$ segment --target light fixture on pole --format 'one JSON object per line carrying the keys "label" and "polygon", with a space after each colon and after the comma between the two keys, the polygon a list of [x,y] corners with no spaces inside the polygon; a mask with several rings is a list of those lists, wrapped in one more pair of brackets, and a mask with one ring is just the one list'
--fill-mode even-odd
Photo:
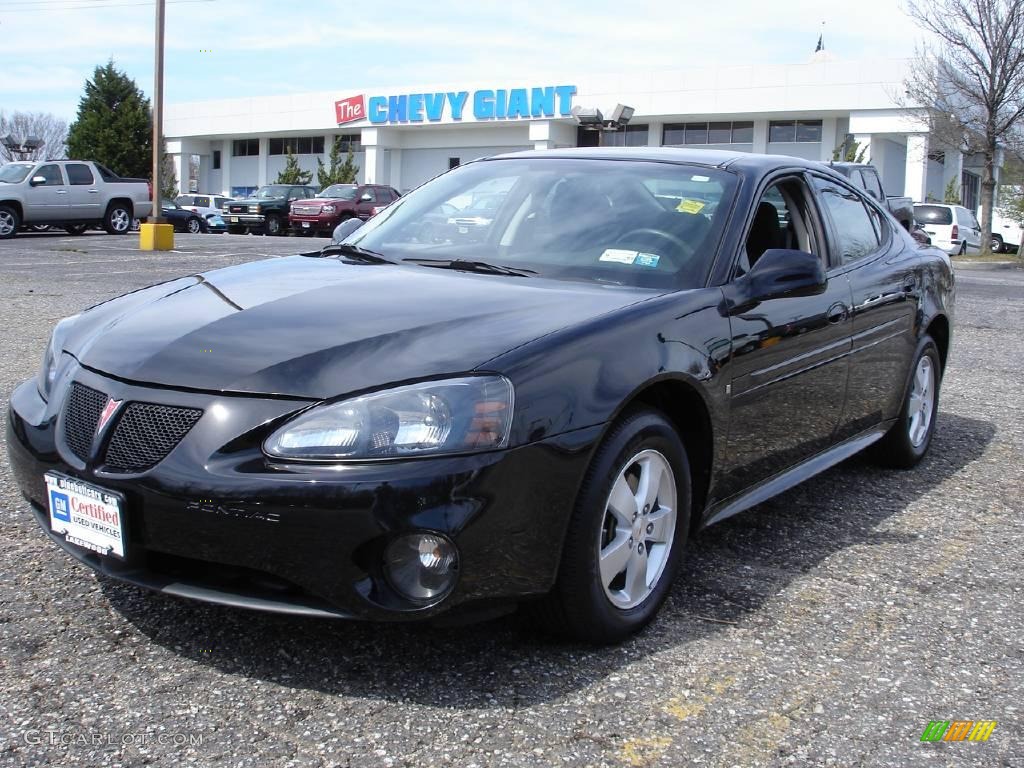
{"label": "light fixture on pole", "polygon": [[603,144],[603,133],[621,131],[630,121],[635,111],[632,107],[621,104],[617,104],[607,119],[597,107],[584,107],[577,105],[572,108],[571,113],[577,125],[584,131],[599,131],[599,146]]}
{"label": "light fixture on pole", "polygon": [[30,155],[45,146],[45,142],[37,136],[29,135],[23,142],[19,142],[10,134],[0,137],[0,143],[13,156],[18,155],[20,159],[25,159]]}

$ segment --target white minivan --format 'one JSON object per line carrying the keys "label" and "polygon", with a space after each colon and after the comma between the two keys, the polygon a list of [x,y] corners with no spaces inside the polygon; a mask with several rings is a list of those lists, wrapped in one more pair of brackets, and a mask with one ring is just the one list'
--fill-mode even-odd
{"label": "white minivan", "polygon": [[931,237],[933,245],[942,249],[951,255],[974,253],[980,253],[982,249],[980,225],[974,214],[968,209],[959,205],[920,203],[914,205],[915,221],[924,227],[925,232]]}

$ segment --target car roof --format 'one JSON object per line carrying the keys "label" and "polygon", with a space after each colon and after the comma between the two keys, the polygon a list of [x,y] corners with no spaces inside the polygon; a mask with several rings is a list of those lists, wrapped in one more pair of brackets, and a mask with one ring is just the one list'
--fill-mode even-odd
{"label": "car roof", "polygon": [[753,172],[764,172],[780,167],[797,167],[820,171],[829,167],[826,163],[781,155],[770,155],[715,149],[697,149],[670,147],[588,147],[524,151],[493,156],[484,160],[489,161],[518,158],[626,160],[665,162]]}

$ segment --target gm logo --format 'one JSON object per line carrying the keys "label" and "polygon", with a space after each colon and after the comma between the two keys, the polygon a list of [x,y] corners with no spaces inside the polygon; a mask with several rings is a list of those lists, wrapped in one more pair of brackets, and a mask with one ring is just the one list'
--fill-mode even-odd
{"label": "gm logo", "polygon": [[54,518],[67,522],[71,522],[70,513],[70,505],[68,496],[53,490],[50,491],[50,504],[52,513]]}
{"label": "gm logo", "polygon": [[998,721],[930,721],[919,740],[927,742],[946,741],[987,741]]}

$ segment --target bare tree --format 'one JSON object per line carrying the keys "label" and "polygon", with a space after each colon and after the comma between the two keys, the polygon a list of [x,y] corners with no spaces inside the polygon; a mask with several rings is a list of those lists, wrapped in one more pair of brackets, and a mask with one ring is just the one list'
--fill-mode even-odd
{"label": "bare tree", "polygon": [[922,107],[929,115],[932,134],[943,143],[968,155],[979,155],[983,158],[981,216],[984,244],[990,243],[994,195],[996,186],[995,171],[1000,147],[1019,146],[1022,138],[1021,120],[1024,115],[1024,0],[908,0],[907,11],[921,28],[932,35],[934,42],[925,44],[905,85],[908,103]]}
{"label": "bare tree", "polygon": [[9,116],[0,111],[0,137],[11,135],[19,144],[31,136],[38,137],[43,143],[41,147],[29,153],[14,153],[0,143],[0,162],[4,163],[21,159],[27,160],[60,159],[66,157],[66,141],[68,133],[68,127],[66,122],[49,113],[37,112],[13,112]]}

